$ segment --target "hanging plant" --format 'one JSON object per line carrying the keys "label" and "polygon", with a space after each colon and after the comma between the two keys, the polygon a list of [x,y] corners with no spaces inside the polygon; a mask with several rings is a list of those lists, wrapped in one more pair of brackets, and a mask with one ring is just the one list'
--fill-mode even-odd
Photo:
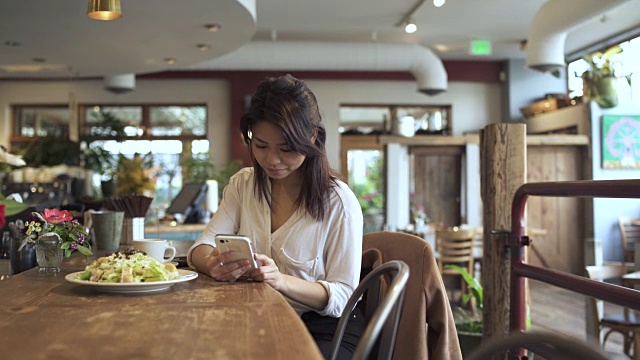
{"label": "hanging plant", "polygon": [[618,78],[625,77],[630,86],[631,84],[631,74],[622,76],[618,76],[617,69],[622,63],[613,60],[614,55],[620,54],[623,50],[618,44],[606,50],[604,53],[598,52],[586,55],[583,58],[587,63],[589,67],[582,75],[584,83],[584,93],[585,97],[595,100],[602,108],[609,108],[617,106],[618,102],[617,91]]}

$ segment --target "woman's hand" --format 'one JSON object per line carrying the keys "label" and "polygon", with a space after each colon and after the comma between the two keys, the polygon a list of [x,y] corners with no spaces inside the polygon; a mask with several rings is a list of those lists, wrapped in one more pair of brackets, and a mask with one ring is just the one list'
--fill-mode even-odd
{"label": "woman's hand", "polygon": [[273,260],[267,256],[262,254],[256,254],[255,258],[259,265],[258,269],[253,270],[250,275],[251,278],[256,281],[261,281],[265,282],[271,286],[276,290],[282,292],[285,287],[285,278],[280,272],[278,268]]}
{"label": "woman's hand", "polygon": [[207,273],[210,276],[214,279],[220,281],[235,281],[251,268],[250,262],[247,260],[243,260],[228,262],[228,260],[232,258],[231,252],[227,252],[220,254],[217,248],[213,248],[215,249],[209,254],[205,256]]}

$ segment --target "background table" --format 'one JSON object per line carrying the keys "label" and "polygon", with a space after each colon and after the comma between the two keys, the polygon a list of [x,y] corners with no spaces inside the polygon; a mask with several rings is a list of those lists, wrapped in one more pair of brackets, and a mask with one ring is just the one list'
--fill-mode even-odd
{"label": "background table", "polygon": [[64,281],[64,275],[84,268],[85,260],[80,256],[81,262],[64,260],[62,273],[55,276],[38,275],[37,268],[22,273],[0,283],[0,357],[7,359],[276,359],[322,359],[320,352],[300,318],[281,295],[266,284],[249,282],[219,283],[202,274],[197,279],[177,284],[165,292],[140,295],[101,293],[91,288]]}

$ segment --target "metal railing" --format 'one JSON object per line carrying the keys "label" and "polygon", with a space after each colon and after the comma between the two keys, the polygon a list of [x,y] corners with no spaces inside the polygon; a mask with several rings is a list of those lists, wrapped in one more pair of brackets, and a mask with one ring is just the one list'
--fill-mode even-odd
{"label": "metal railing", "polygon": [[[602,282],[564,272],[530,265],[525,262],[524,247],[530,244],[529,238],[524,234],[525,228],[525,209],[526,201],[529,196],[556,197],[567,197],[640,198],[640,180],[592,180],[588,181],[577,181],[534,183],[528,183],[519,187],[514,196],[512,204],[512,223],[509,242],[511,256],[510,299],[510,332],[517,332],[526,331],[525,278],[533,279],[635,310],[640,311],[640,291],[612,284]],[[515,358],[521,358],[521,353]]]}

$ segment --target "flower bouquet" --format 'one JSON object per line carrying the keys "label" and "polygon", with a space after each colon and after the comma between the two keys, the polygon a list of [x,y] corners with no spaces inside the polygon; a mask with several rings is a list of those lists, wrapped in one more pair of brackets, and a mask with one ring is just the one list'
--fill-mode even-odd
{"label": "flower bouquet", "polygon": [[30,221],[25,223],[23,240],[19,250],[28,243],[33,243],[36,247],[36,254],[37,260],[41,268],[51,268],[50,272],[55,272],[59,271],[59,264],[62,259],[62,253],[66,259],[76,250],[86,256],[92,255],[91,247],[87,237],[87,233],[81,224],[70,215],[69,211],[53,209],[45,209],[43,213],[31,212]]}

